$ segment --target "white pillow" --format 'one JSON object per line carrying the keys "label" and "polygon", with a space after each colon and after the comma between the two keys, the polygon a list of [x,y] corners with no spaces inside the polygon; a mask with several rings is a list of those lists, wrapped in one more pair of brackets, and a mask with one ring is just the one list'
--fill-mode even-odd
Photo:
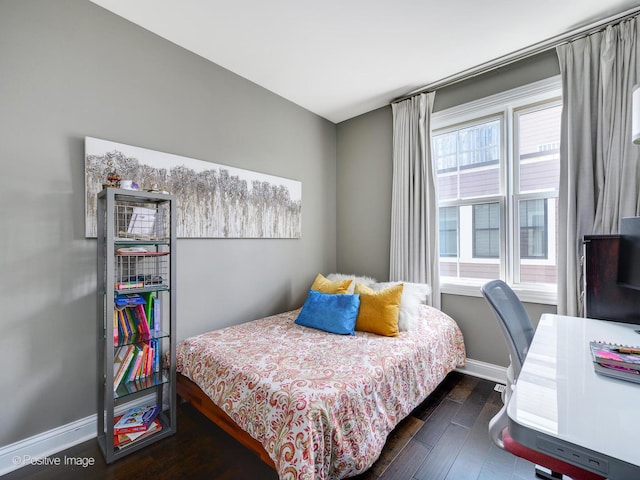
{"label": "white pillow", "polygon": [[350,294],[354,294],[355,283],[360,283],[366,286],[370,287],[371,285],[376,283],[376,279],[366,276],[358,276],[350,274],[332,273],[326,276],[327,279],[331,281],[337,281],[351,279],[352,282],[349,287],[348,292]]}
{"label": "white pillow", "polygon": [[431,293],[431,289],[428,284],[407,282],[384,282],[375,284],[368,286],[372,289],[378,291],[400,283],[404,284],[401,300],[398,324],[399,331],[408,331],[413,329],[417,326],[418,318],[418,308],[420,304],[427,304],[427,296]]}

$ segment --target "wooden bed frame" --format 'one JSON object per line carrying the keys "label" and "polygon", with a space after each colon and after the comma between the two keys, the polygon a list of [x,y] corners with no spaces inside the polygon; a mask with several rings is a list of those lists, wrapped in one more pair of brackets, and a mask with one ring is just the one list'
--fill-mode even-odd
{"label": "wooden bed frame", "polygon": [[265,463],[275,470],[275,464],[262,445],[241,428],[199,388],[196,384],[186,377],[177,372],[177,392],[178,396],[192,404],[194,407],[235,439],[254,453]]}

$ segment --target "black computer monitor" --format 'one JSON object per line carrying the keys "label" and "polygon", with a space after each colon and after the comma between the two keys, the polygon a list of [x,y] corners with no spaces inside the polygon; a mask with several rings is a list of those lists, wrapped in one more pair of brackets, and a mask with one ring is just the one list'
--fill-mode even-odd
{"label": "black computer monitor", "polygon": [[620,233],[621,237],[618,270],[618,284],[625,287],[640,290],[640,217],[626,217],[621,220],[621,226]]}

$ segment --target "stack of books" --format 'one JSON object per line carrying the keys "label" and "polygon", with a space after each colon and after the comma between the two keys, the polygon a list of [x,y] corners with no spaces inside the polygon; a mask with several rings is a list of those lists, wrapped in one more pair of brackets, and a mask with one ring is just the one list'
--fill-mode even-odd
{"label": "stack of books", "polygon": [[160,314],[160,299],[153,297],[152,293],[148,293],[144,296],[137,294],[121,294],[116,297],[114,313],[114,345],[123,344],[131,342],[144,341],[159,334],[161,321]]}
{"label": "stack of books", "polygon": [[160,407],[156,405],[148,405],[144,406],[131,408],[121,415],[114,418],[114,446],[120,449],[131,444],[139,441],[160,431],[162,426],[158,418],[160,411]]}
{"label": "stack of books", "polygon": [[596,341],[590,341],[590,347],[595,371],[599,374],[637,383],[640,383],[640,347],[628,346]]}
{"label": "stack of books", "polygon": [[127,391],[137,391],[141,388],[146,388],[144,384],[149,377],[160,371],[161,346],[156,337],[161,334],[160,329],[160,299],[155,298],[152,293],[140,294],[121,294],[116,296],[114,314],[114,346],[118,347],[114,357],[114,391],[118,390],[120,385],[132,382],[142,382],[143,384],[129,385],[132,389],[127,387]]}
{"label": "stack of books", "polygon": [[[114,361],[114,382],[113,387],[115,392],[122,382],[139,382],[160,371],[160,350],[158,340],[151,340],[141,345],[131,345],[120,347],[116,353]],[[137,386],[133,391],[138,390]]]}

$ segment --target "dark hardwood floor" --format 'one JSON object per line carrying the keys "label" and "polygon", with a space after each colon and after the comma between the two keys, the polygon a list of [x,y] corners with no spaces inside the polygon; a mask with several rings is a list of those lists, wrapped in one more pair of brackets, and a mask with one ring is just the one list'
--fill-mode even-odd
{"label": "dark hardwood floor", "polygon": [[[437,389],[392,432],[378,461],[366,472],[353,478],[357,480],[535,480],[533,464],[512,456],[493,445],[488,436],[488,422],[501,406],[500,394],[494,390],[495,383],[454,372],[449,375]],[[110,465],[106,465],[94,439],[52,456],[59,459],[60,465],[41,466],[29,465],[4,476],[2,480],[40,480],[95,479],[128,480],[134,478],[180,479],[277,480],[277,474],[187,403],[178,406],[178,433]],[[87,467],[67,465],[72,458],[94,464]]]}

